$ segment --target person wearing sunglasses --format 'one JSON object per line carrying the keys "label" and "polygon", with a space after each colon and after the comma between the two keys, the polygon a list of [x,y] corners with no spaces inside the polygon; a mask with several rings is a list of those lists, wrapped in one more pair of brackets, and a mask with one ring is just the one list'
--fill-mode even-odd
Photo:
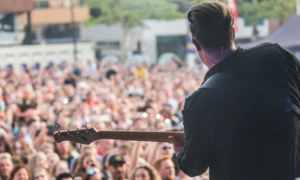
{"label": "person wearing sunglasses", "polygon": [[172,144],[168,143],[162,143],[159,145],[158,152],[160,157],[163,156],[168,156],[172,157],[173,155]]}
{"label": "person wearing sunglasses", "polygon": [[89,169],[83,177],[83,180],[100,180],[102,179],[102,175],[100,170],[99,169],[94,167],[94,168]]}

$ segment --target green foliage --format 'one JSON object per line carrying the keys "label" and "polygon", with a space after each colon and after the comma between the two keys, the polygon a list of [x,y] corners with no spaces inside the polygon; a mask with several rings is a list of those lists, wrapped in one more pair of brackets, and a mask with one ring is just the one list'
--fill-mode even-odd
{"label": "green foliage", "polygon": [[266,18],[270,18],[281,19],[281,20],[289,18],[295,11],[296,3],[296,1],[292,0],[259,0],[261,1],[255,0],[237,0],[239,14],[244,17],[247,23],[251,23],[251,24],[259,22],[261,19]]}
{"label": "green foliage", "polygon": [[114,23],[121,22],[123,28],[128,29],[137,26],[143,26],[142,20],[147,19],[164,19],[168,20],[185,17],[185,13],[177,11],[178,7],[177,3],[172,3],[168,0],[85,0],[84,4],[92,8],[101,8],[101,16],[97,18],[90,18],[87,24],[89,26],[100,23],[104,23],[109,25]]}

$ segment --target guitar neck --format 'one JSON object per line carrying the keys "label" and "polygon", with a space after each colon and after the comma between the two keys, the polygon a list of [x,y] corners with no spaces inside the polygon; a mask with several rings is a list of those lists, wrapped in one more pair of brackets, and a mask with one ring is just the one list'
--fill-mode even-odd
{"label": "guitar neck", "polygon": [[184,133],[182,132],[165,132],[145,131],[99,131],[98,134],[99,138],[104,139],[126,140],[139,141],[145,141],[164,142],[171,142],[169,138],[167,137],[171,136],[175,137],[178,141],[183,142],[184,142]]}
{"label": "guitar neck", "polygon": [[184,132],[171,132],[149,131],[98,131],[95,129],[79,129],[81,130],[73,131],[75,130],[69,131],[65,131],[67,130],[56,132],[54,134],[54,138],[56,142],[67,141],[75,142],[78,143],[89,144],[96,140],[105,139],[123,140],[140,141],[166,142],[171,142],[171,140],[167,137],[171,136],[175,137],[178,141],[184,143]]}

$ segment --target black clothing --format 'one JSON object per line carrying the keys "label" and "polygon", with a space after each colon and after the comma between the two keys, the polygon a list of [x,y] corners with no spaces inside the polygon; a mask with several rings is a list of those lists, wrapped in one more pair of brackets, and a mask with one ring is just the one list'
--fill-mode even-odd
{"label": "black clothing", "polygon": [[[185,144],[183,152],[178,157],[178,161],[183,172],[190,176],[196,176],[205,172],[209,166],[211,180],[267,180],[271,179],[286,180],[293,180],[300,175],[299,162],[296,156],[299,151],[297,146],[299,134],[299,130],[300,117],[294,112],[285,112],[268,107],[245,99],[241,96],[243,92],[235,95],[231,95],[227,93],[209,89],[199,89],[186,100],[183,112],[183,119],[185,134]],[[231,55],[213,67],[207,72],[204,82],[215,73],[222,72],[241,78],[248,82],[254,82],[263,87],[271,88],[291,96],[293,103],[300,108],[300,62],[295,56],[277,44],[265,43],[250,49],[239,48]]]}
{"label": "black clothing", "polygon": [[110,79],[111,74],[112,75],[116,75],[117,73],[115,70],[111,69],[107,71],[106,74],[106,78],[109,79]]}
{"label": "black clothing", "polygon": [[64,83],[65,85],[69,85],[69,84],[73,86],[75,89],[76,87],[76,80],[73,78],[67,78],[69,79],[65,79]]}
{"label": "black clothing", "polygon": [[37,103],[35,101],[31,101],[28,105],[26,102],[27,101],[23,99],[22,102],[22,104],[19,104],[18,107],[20,108],[20,112],[24,112],[29,109],[36,109],[37,107]]}
{"label": "black clothing", "polygon": [[[33,100],[28,104],[27,104],[25,99],[23,99],[21,104],[18,104],[18,106],[20,110],[20,112],[24,113],[26,110],[31,109],[36,109],[38,104],[37,103],[35,100]],[[19,122],[20,123],[24,122],[24,117],[20,117],[18,118]]]}

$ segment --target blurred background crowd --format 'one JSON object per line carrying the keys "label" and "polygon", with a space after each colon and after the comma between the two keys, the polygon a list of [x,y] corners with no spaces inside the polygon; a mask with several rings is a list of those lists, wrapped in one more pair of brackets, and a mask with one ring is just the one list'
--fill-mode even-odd
{"label": "blurred background crowd", "polygon": [[[50,180],[69,180],[73,179],[94,180],[176,180],[183,179],[208,180],[208,172],[198,177],[190,178],[180,171],[171,143],[133,142],[114,140],[99,140],[87,146],[69,142],[55,143],[52,136],[58,126],[60,130],[81,128],[86,121],[88,128],[94,127],[98,130],[183,131],[182,114],[185,99],[195,91],[202,83],[207,69],[202,64],[192,43],[186,15],[191,6],[207,0],[142,0],[23,0],[16,1],[0,0],[0,180]],[[236,36],[235,43],[244,47],[251,47],[263,41],[278,43],[300,57],[300,0],[266,0],[262,1],[252,0],[218,0],[227,4],[234,14]]]}
{"label": "blurred background crowd", "polygon": [[[60,130],[81,128],[86,121],[88,128],[94,127],[98,130],[176,131],[183,131],[181,110],[182,111],[185,99],[199,87],[203,80],[206,71],[201,63],[189,68],[170,59],[166,66],[154,65],[149,67],[145,64],[134,64],[128,67],[121,63],[109,63],[104,66],[97,62],[87,61],[84,65],[78,62],[73,65],[65,63],[57,64],[49,63],[45,69],[40,68],[38,64],[32,67],[23,66],[21,71],[15,72],[13,67],[0,70],[0,92],[1,96],[0,105],[1,121],[0,136],[0,174],[1,180],[16,179],[22,179],[46,180],[53,179],[84,179],[121,180],[125,179],[140,180],[165,180],[190,179],[180,171],[171,143],[137,142],[114,140],[99,140],[89,145],[84,145],[80,148],[78,144],[67,141],[56,143],[52,137],[57,125]],[[208,179],[207,173],[205,174],[195,179]]]}

